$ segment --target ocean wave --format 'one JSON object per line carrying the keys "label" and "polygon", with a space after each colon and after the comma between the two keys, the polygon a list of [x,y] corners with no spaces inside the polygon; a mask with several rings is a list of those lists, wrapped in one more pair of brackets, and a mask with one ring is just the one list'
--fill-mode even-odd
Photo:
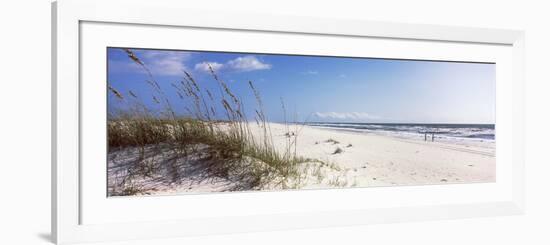
{"label": "ocean wave", "polygon": [[420,136],[424,137],[424,134],[433,134],[437,137],[470,139],[489,140],[495,140],[495,129],[494,124],[382,124],[360,123],[327,123],[315,122],[306,124],[310,126],[355,131],[371,132],[399,136],[420,137]]}

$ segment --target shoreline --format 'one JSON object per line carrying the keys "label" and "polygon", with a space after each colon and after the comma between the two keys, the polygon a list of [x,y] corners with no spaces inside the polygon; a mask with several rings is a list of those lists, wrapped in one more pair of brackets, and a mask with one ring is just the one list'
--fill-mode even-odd
{"label": "shoreline", "polygon": [[[472,146],[481,147],[485,148],[492,149],[492,156],[494,156],[494,151],[496,140],[489,139],[458,137],[436,135],[436,140],[432,142],[429,136],[427,141],[423,140],[422,134],[418,133],[394,133],[387,131],[362,130],[354,129],[329,127],[317,126],[303,125],[315,129],[319,129],[359,135],[368,135],[392,138],[398,140],[407,141],[413,143],[439,144],[452,145],[459,145],[468,147]],[[275,124],[281,124],[279,123],[272,123]]]}

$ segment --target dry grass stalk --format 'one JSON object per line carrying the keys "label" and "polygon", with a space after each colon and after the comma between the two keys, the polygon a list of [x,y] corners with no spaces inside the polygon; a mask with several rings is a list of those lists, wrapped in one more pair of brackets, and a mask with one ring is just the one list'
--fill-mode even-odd
{"label": "dry grass stalk", "polygon": [[[152,111],[138,101],[138,97],[131,91],[127,91],[137,102],[141,106],[135,106],[133,110],[119,112],[115,115],[110,115],[108,125],[108,137],[109,151],[129,147],[138,147],[144,153],[148,147],[153,145],[171,149],[182,157],[186,157],[199,151],[209,163],[208,170],[218,175],[246,180],[252,189],[260,189],[266,186],[276,186],[280,188],[295,188],[302,177],[298,165],[305,162],[316,161],[297,156],[296,147],[297,134],[287,141],[287,145],[284,152],[278,152],[275,148],[267,117],[263,110],[263,105],[260,94],[251,81],[247,82],[256,100],[258,107],[255,111],[254,119],[261,129],[261,138],[254,137],[244,110],[243,102],[231,90],[229,86],[221,79],[209,64],[209,72],[217,83],[221,98],[216,97],[210,90],[202,88],[192,75],[186,71],[182,81],[178,84],[171,84],[180,99],[189,103],[192,107],[183,107],[188,114],[184,116],[176,116],[175,111],[167,97],[147,67],[132,50],[124,49],[128,56],[132,61],[140,65],[147,73],[149,79],[145,81],[154,89],[152,97],[155,104],[164,104],[164,112],[159,114]],[[135,173],[146,173],[150,174],[156,169],[143,162],[137,162],[140,170]],[[226,120],[219,120],[214,106],[218,103],[224,108]],[[109,86],[109,90],[120,100],[126,100],[120,92]],[[285,106],[281,99],[287,132],[289,132]],[[135,186],[130,186],[127,193],[135,193]],[[205,96],[201,91],[207,91]]]}

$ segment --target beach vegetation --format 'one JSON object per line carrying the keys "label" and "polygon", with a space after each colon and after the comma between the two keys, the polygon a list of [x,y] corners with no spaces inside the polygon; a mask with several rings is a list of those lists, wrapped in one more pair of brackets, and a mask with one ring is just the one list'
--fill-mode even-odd
{"label": "beach vegetation", "polygon": [[[177,159],[193,159],[204,170],[217,177],[228,178],[240,182],[243,189],[278,189],[298,188],[304,177],[300,167],[303,163],[320,161],[299,156],[296,151],[298,132],[287,130],[287,138],[286,145],[282,151],[275,148],[268,120],[263,110],[262,98],[252,81],[247,82],[251,93],[255,98],[257,106],[253,117],[257,127],[253,129],[245,112],[245,107],[241,99],[233,93],[229,85],[220,78],[212,66],[208,65],[211,77],[217,82],[219,93],[203,88],[191,73],[185,71],[181,81],[172,83],[172,87],[184,103],[186,115],[177,114],[174,106],[144,62],[131,49],[124,49],[129,58],[144,70],[152,92],[151,99],[163,109],[159,111],[154,111],[145,106],[141,99],[133,91],[120,91],[109,84],[108,89],[116,99],[126,103],[130,109],[109,112],[107,125],[108,135],[108,149],[110,153],[126,149],[133,149],[137,151],[137,156],[121,182],[119,191],[113,191],[112,195],[132,195],[148,191],[139,187],[134,180],[138,177],[154,177],[166,165],[177,171]],[[259,138],[253,130],[259,128]],[[165,161],[168,155],[173,160]],[[224,108],[219,112],[214,108]]]}

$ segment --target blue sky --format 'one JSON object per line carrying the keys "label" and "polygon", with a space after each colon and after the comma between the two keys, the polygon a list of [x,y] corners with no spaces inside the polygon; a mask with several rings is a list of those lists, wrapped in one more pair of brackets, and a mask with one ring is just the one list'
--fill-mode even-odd
{"label": "blue sky", "polygon": [[[333,122],[355,122],[432,123],[495,123],[495,65],[491,64],[380,59],[235,53],[215,52],[199,52],[131,49],[148,68],[178,114],[185,114],[184,108],[187,102],[180,100],[170,83],[182,80],[184,70],[192,74],[201,87],[217,91],[217,84],[208,71],[208,63],[212,66],[218,74],[242,100],[249,116],[257,106],[253,95],[248,85],[248,81],[252,81],[261,94],[268,119],[277,122],[284,121],[281,99],[285,102],[288,117],[300,121]],[[153,110],[160,110],[154,101],[152,88],[146,81],[148,77],[147,73],[129,58],[122,48],[108,48],[108,83],[125,97],[132,91],[148,107]],[[116,108],[128,108],[128,102],[122,101],[109,92],[108,99],[109,110]]]}

